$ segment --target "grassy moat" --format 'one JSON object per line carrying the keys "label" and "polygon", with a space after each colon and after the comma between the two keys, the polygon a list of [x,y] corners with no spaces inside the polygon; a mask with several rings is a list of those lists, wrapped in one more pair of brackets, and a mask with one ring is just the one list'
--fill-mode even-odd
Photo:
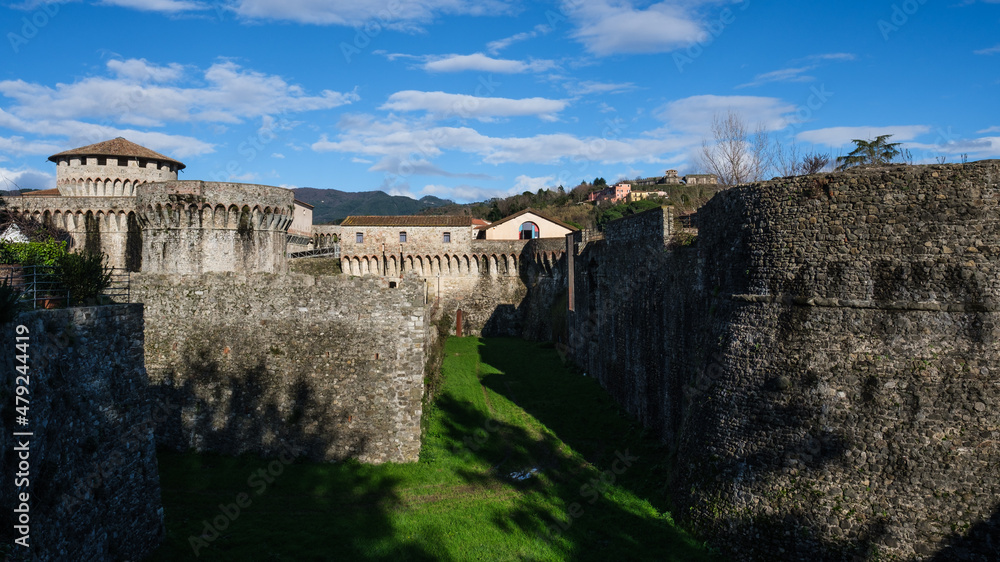
{"label": "grassy moat", "polygon": [[[594,380],[571,372],[551,347],[510,339],[451,338],[446,343],[440,392],[426,412],[420,463],[365,465],[352,461],[336,464],[284,463],[265,458],[158,452],[168,536],[152,560],[194,559],[219,560],[668,560],[691,561],[720,559],[672,523],[665,487],[668,471],[666,452],[621,412]],[[203,535],[206,521],[219,521],[221,529]]]}

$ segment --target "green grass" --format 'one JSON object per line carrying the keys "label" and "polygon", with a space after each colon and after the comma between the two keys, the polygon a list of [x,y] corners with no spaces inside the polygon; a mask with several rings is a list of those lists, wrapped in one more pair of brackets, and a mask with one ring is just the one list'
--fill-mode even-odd
{"label": "green grass", "polygon": [[[424,414],[424,442],[419,463],[371,466],[351,461],[337,464],[297,462],[287,466],[261,494],[247,482],[252,473],[267,466],[272,459],[158,452],[168,535],[152,560],[193,559],[190,538],[201,535],[205,521],[215,518],[243,492],[251,501],[217,538],[199,550],[199,559],[216,560],[712,560],[718,559],[671,522],[665,490],[668,469],[665,452],[619,411],[595,382],[565,368],[553,348],[512,339],[450,338],[446,343],[441,393]],[[518,482],[509,475],[535,468],[534,476]],[[619,454],[638,458],[627,467],[615,460]]]}

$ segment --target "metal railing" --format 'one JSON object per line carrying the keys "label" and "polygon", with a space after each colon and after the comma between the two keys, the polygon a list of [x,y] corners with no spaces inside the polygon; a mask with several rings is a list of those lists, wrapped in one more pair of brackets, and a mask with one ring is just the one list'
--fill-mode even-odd
{"label": "metal railing", "polygon": [[338,258],[340,257],[340,244],[334,244],[336,245],[326,247],[316,248],[311,250],[289,253],[288,257],[292,259],[298,258],[317,257],[330,256]]}
{"label": "metal railing", "polygon": [[[42,308],[59,308],[71,305],[77,306],[81,303],[73,302],[71,292],[59,282],[53,266],[36,265],[32,266],[6,267],[0,270],[0,281],[21,291],[21,301],[30,302],[33,309]],[[131,303],[131,273],[123,268],[109,268],[111,276],[111,284],[100,295],[115,303]]]}
{"label": "metal railing", "polygon": [[59,283],[52,266],[35,265],[10,268],[5,271],[4,280],[8,285],[21,291],[21,301],[30,302],[32,308],[44,308],[65,307],[69,301],[69,292]]}
{"label": "metal railing", "polygon": [[116,303],[130,303],[131,292],[130,294],[131,272],[124,268],[116,268],[111,268],[111,284],[102,293],[103,296],[107,297],[112,301]]}

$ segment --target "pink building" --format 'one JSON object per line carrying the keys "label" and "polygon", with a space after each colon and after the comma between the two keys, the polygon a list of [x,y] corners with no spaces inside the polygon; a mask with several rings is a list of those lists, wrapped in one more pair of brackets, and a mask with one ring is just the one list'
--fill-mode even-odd
{"label": "pink building", "polygon": [[588,197],[588,201],[594,202],[599,201],[604,201],[619,202],[625,200],[631,192],[631,184],[622,182],[606,188],[600,191],[591,193]]}

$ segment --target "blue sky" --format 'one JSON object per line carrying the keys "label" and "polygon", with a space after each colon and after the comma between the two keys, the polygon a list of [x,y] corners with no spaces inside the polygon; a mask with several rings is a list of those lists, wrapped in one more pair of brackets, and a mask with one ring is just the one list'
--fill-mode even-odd
{"label": "blue sky", "polygon": [[361,191],[376,189],[419,197],[430,194],[465,202],[603,177],[609,180],[655,175],[674,167],[683,174],[703,171],[697,159],[714,114],[733,110],[801,150],[846,154],[853,139],[892,133],[922,163],[1000,157],[1000,0],[791,2],[682,0],[658,2],[581,0],[543,2],[444,0],[358,2],[345,0],[82,0],[63,2],[0,0],[0,175],[24,188],[54,188],[54,168],[47,155],[121,135],[186,163],[182,178]]}

